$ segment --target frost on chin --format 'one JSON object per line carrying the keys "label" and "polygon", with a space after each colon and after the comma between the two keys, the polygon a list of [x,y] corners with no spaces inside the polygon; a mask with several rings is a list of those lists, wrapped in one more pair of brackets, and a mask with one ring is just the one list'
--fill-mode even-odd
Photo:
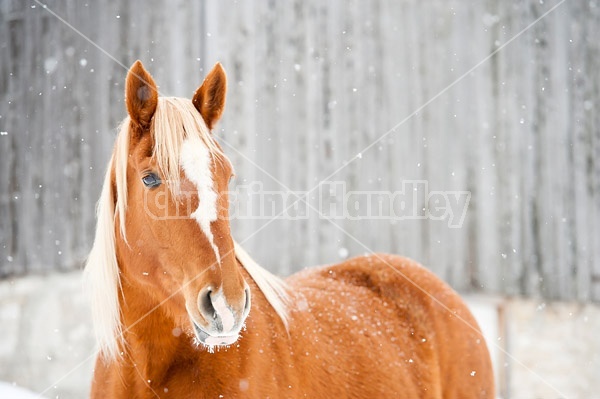
{"label": "frost on chin", "polygon": [[232,345],[215,345],[207,344],[201,341],[196,337],[193,338],[193,343],[195,347],[199,349],[201,348],[207,351],[208,353],[213,354],[216,352],[220,352],[222,348],[223,349],[227,350]]}
{"label": "frost on chin", "polygon": [[232,346],[239,347],[239,342],[242,338],[243,333],[246,331],[246,324],[244,323],[241,328],[238,334],[236,341],[230,344],[221,344],[217,345],[209,344],[203,342],[194,334],[192,334],[192,339],[193,345],[197,348],[201,348],[212,354],[218,352],[222,350],[226,351],[232,347]]}

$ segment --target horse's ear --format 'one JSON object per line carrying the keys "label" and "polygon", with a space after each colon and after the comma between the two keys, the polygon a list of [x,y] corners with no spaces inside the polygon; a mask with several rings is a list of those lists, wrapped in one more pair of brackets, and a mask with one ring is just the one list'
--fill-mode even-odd
{"label": "horse's ear", "polygon": [[193,97],[192,101],[195,107],[201,114],[208,128],[212,130],[213,127],[220,118],[225,106],[226,88],[226,75],[224,70],[220,63],[217,63],[212,69],[205,79],[201,86],[197,89]]}
{"label": "horse's ear", "polygon": [[150,124],[151,119],[156,109],[158,101],[158,92],[157,87],[151,75],[146,70],[142,64],[138,59],[132,66],[129,71],[126,79],[125,96],[127,110],[131,120],[143,128],[147,128]]}

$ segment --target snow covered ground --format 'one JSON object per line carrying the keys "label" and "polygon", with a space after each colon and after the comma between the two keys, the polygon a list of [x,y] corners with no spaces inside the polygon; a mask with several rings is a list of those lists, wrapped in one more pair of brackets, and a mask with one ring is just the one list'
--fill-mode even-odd
{"label": "snow covered ground", "polygon": [[[499,396],[512,399],[551,398],[587,399],[600,397],[600,381],[596,375],[600,367],[600,340],[597,335],[600,330],[600,305],[565,303],[547,303],[537,300],[493,298],[482,296],[467,296],[466,300],[481,326],[494,362]],[[0,399],[34,398],[42,391],[45,398],[76,399],[88,397],[95,351],[88,305],[82,290],[80,273],[72,272],[41,277],[37,276],[11,281],[0,281],[0,381],[8,381],[0,385]],[[37,394],[30,394],[16,387],[26,387]]]}
{"label": "snow covered ground", "polygon": [[0,382],[0,398],[5,399],[39,399],[43,397],[36,394],[23,388],[18,387],[12,384],[6,383],[4,382]]}
{"label": "snow covered ground", "polygon": [[499,323],[499,314],[498,310],[500,305],[500,300],[482,296],[470,296],[465,298],[466,302],[477,321],[484,336],[495,368],[496,385],[498,386],[501,381],[501,376],[498,365],[502,354],[501,347],[498,340],[502,335]]}
{"label": "snow covered ground", "polygon": [[[51,274],[47,276],[33,276],[0,282],[0,381],[5,381],[16,386],[25,387],[37,393],[43,392],[44,397],[66,399],[87,397],[91,378],[95,348],[89,306],[82,288],[81,272]],[[11,398],[1,393],[0,399]]]}

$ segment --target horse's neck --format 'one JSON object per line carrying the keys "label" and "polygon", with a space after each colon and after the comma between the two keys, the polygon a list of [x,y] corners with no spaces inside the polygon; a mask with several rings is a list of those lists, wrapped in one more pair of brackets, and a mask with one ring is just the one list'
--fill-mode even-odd
{"label": "horse's neck", "polygon": [[178,348],[182,344],[185,333],[177,329],[177,325],[169,310],[170,304],[166,303],[162,305],[147,292],[147,288],[124,282],[122,286],[121,308],[125,343],[124,348],[125,367],[135,367],[135,373],[147,380],[158,379],[171,365],[169,359],[174,359]]}

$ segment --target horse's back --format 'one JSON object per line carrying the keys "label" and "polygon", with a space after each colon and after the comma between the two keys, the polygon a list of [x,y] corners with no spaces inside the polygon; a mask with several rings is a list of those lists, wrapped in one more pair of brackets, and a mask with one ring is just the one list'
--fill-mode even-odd
{"label": "horse's back", "polygon": [[[431,272],[410,259],[386,254],[376,254],[351,259],[340,264],[305,270],[288,279],[295,292],[300,293],[298,318],[301,323],[314,322],[316,332],[330,340],[326,346],[335,351],[344,346],[343,340],[353,340],[349,354],[336,354],[340,361],[355,359],[367,351],[364,368],[357,366],[356,377],[372,378],[379,385],[374,391],[400,394],[394,397],[453,398],[493,398],[493,374],[487,348],[476,321],[458,294]],[[311,314],[302,316],[302,310]]]}

